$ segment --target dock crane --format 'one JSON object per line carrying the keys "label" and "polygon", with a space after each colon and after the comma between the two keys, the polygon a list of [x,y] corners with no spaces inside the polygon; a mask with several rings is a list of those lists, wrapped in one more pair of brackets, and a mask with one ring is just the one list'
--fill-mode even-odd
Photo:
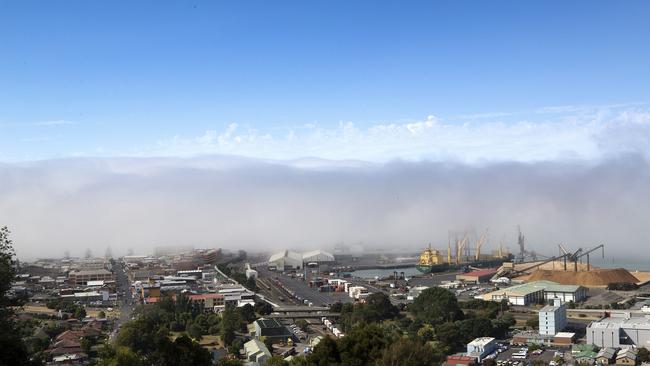
{"label": "dock crane", "polygon": [[503,276],[513,277],[520,274],[525,273],[533,269],[543,266],[544,264],[565,258],[571,255],[571,253],[567,253],[556,256],[551,257],[541,262],[534,263],[529,266],[519,270],[515,269],[502,269],[497,272],[493,278],[494,279]]}
{"label": "dock crane", "polygon": [[460,264],[461,257],[462,255],[462,251],[465,247],[467,243],[468,237],[467,233],[461,241],[457,241],[457,245],[456,262],[458,264]]}
{"label": "dock crane", "polygon": [[584,252],[575,258],[578,259],[584,256],[588,257],[587,258],[587,271],[591,270],[590,269],[590,253],[591,253],[599,249],[603,250],[602,251],[602,258],[604,258],[604,244],[601,244],[597,246],[588,250],[586,252],[582,251]]}
{"label": "dock crane", "polygon": [[476,247],[475,258],[476,261],[479,261],[480,259],[481,248],[487,239],[489,229],[486,229],[484,233],[480,236],[476,243]]}
{"label": "dock crane", "polygon": [[561,244],[557,244],[560,250],[564,257],[564,270],[567,271],[567,259],[574,262],[574,271],[577,272],[578,270],[578,261],[581,257],[586,256],[587,258],[587,270],[590,271],[590,253],[591,253],[599,249],[603,250],[602,251],[602,256],[604,259],[604,244],[599,245],[586,251],[582,248],[577,249],[575,252],[571,253]]}

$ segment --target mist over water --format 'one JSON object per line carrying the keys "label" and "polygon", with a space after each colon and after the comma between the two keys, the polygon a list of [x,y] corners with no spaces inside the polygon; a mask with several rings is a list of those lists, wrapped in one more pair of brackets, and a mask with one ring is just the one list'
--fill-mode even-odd
{"label": "mist over water", "polygon": [[573,161],[561,162],[463,164],[459,163],[393,161],[388,163],[317,160],[272,161],[224,156],[208,156],[184,159],[172,158],[133,158],[67,159],[15,164],[0,164],[0,225],[8,225],[12,231],[17,253],[22,258],[61,256],[67,250],[73,255],[82,255],[88,247],[98,256],[109,246],[115,255],[125,254],[130,247],[136,253],[149,253],[155,246],[184,245],[265,251],[287,248],[302,250],[318,248],[331,249],[339,241],[368,249],[387,248],[421,249],[429,243],[438,248],[446,248],[449,230],[489,230],[490,236],[484,251],[495,250],[502,239],[513,253],[516,249],[516,226],[520,224],[527,239],[528,248],[549,255],[556,253],[559,242],[575,248],[606,243],[606,255],[650,257],[646,250],[650,237],[647,219],[650,215],[650,168],[647,159],[635,154],[597,162]]}

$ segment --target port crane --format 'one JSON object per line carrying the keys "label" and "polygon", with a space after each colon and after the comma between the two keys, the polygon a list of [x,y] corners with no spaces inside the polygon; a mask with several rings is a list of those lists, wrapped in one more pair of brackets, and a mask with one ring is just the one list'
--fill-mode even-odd
{"label": "port crane", "polygon": [[460,264],[462,253],[462,252],[466,245],[467,244],[468,236],[466,233],[464,237],[461,241],[457,241],[457,245],[456,262],[458,264]]}
{"label": "port crane", "polygon": [[574,271],[577,272],[578,270],[578,263],[579,259],[585,256],[587,257],[587,271],[591,270],[590,269],[590,253],[600,249],[602,250],[602,256],[604,259],[604,244],[601,244],[593,248],[586,250],[582,248],[577,249],[575,252],[571,253],[561,244],[558,244],[559,249],[564,256],[564,270],[567,271],[567,260],[574,262]]}
{"label": "port crane", "polygon": [[475,260],[478,261],[480,260],[481,250],[482,245],[486,242],[488,234],[488,229],[486,229],[484,233],[480,236],[476,243]]}

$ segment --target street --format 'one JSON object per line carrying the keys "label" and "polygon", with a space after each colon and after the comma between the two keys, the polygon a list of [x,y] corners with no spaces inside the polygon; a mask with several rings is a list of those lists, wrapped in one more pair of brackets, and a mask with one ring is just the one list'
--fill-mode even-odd
{"label": "street", "polygon": [[127,276],[121,264],[119,264],[115,266],[114,265],[116,282],[116,289],[118,293],[119,317],[114,322],[114,328],[109,340],[114,341],[119,331],[121,325],[131,320],[131,315],[134,308],[132,295],[130,289],[130,284]]}

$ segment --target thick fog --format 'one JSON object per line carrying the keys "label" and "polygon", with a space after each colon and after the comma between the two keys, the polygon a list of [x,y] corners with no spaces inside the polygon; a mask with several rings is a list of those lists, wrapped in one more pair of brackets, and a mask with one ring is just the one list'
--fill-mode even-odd
{"label": "thick fog", "polygon": [[485,250],[494,249],[503,238],[512,251],[516,250],[516,227],[521,224],[530,249],[549,254],[557,252],[557,243],[564,242],[573,247],[606,243],[610,251],[648,256],[650,205],[650,166],[644,157],[630,155],[594,163],[583,162],[513,163],[474,164],[396,161],[382,164],[351,161],[299,160],[282,162],[218,156],[183,159],[150,158],[69,159],[0,165],[0,225],[10,226],[18,255],[23,258],[84,254],[87,247],[100,256],[109,245],[114,254],[124,254],[130,247],[137,253],[148,253],[155,245],[185,245],[266,251],[282,248],[310,249],[329,248],[340,242],[374,248],[400,248],[419,249],[431,242],[434,247],[446,248],[449,230],[489,228],[490,241]]}

